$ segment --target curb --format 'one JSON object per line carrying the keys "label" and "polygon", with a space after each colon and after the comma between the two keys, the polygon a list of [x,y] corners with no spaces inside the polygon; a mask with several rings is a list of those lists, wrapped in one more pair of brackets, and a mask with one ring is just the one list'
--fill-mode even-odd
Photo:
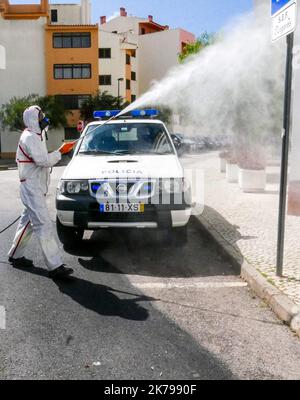
{"label": "curb", "polygon": [[10,169],[11,168],[17,168],[16,164],[13,164],[9,165],[0,165],[0,171],[5,171]]}
{"label": "curb", "polygon": [[241,276],[249,285],[256,294],[267,303],[280,319],[286,324],[300,337],[300,307],[295,304],[289,297],[268,282],[254,266],[245,261],[243,255],[232,246],[207,220],[202,216],[196,216],[195,219],[198,223],[200,229],[206,237],[213,240],[223,255],[235,266],[241,269]]}

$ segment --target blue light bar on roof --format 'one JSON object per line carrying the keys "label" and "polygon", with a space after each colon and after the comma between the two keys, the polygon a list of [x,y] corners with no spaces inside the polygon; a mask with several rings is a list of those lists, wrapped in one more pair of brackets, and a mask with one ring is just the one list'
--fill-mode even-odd
{"label": "blue light bar on roof", "polygon": [[116,116],[120,113],[120,110],[107,110],[103,111],[94,111],[94,115],[93,113],[95,119],[102,118],[110,118]]}
{"label": "blue light bar on roof", "polygon": [[[159,115],[159,111],[154,109],[147,109],[143,110],[134,110],[130,112],[127,113],[131,115],[133,117],[155,117]],[[95,111],[93,115],[94,115],[94,119],[110,118],[115,117],[122,111],[118,110],[104,110],[102,111]]]}
{"label": "blue light bar on roof", "polygon": [[131,112],[131,113],[133,117],[143,117],[147,116],[150,117],[154,117],[159,115],[159,111],[154,109],[147,109],[143,110],[135,110]]}

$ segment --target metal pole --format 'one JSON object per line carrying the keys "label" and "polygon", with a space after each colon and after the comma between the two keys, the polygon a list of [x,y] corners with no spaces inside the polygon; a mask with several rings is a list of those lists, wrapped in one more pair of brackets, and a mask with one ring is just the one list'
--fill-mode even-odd
{"label": "metal pole", "polygon": [[281,175],[280,184],[280,194],[279,213],[278,234],[277,257],[277,276],[281,277],[283,274],[284,246],[285,238],[285,225],[286,217],[287,195],[288,173],[288,168],[290,140],[291,105],[292,99],[292,88],[293,66],[293,57],[294,33],[292,33],[287,36],[287,49],[286,66],[285,87],[284,110],[284,121],[282,141]]}

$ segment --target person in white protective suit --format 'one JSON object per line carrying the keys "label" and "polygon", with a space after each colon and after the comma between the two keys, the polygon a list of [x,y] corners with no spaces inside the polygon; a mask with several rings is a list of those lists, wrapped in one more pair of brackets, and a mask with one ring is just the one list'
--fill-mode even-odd
{"label": "person in white protective suit", "polygon": [[49,215],[46,204],[46,198],[50,177],[50,169],[61,160],[62,155],[70,151],[67,144],[62,145],[60,149],[49,154],[46,146],[45,133],[49,126],[49,121],[38,106],[31,106],[25,110],[23,117],[24,123],[26,128],[22,134],[19,143],[16,156],[19,172],[21,201],[25,207],[11,248],[8,255],[10,263],[15,267],[33,267],[33,261],[25,259],[24,254],[33,233],[35,234],[39,242],[49,274],[50,278],[58,278],[67,276],[73,273],[72,269],[67,267],[63,264],[61,252],[55,239],[52,228],[52,222]]}

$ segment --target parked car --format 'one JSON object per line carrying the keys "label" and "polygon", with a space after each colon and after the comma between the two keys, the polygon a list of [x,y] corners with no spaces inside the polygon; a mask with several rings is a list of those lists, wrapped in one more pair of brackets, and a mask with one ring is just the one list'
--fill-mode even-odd
{"label": "parked car", "polygon": [[180,155],[188,153],[192,153],[196,151],[197,147],[196,141],[193,138],[187,137],[182,134],[177,133],[171,135],[173,142],[175,145],[179,154]]}

